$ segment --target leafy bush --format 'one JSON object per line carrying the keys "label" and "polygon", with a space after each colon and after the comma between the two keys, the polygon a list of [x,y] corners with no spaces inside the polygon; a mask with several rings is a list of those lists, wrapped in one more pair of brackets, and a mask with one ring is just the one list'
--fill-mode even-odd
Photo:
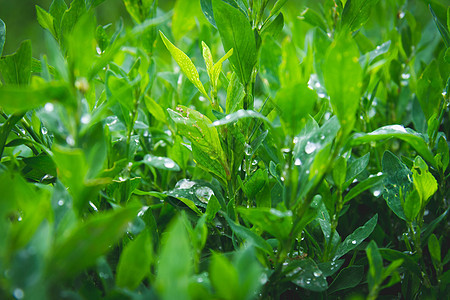
{"label": "leafy bush", "polygon": [[[46,55],[32,58],[31,41],[24,41],[14,54],[1,56],[0,119],[0,299],[194,299],[365,298],[446,299],[450,290],[448,210],[449,166],[449,81],[450,11],[443,1],[432,1],[428,8],[426,1],[348,0],[305,1],[231,0],[177,0],[172,10],[163,12],[156,1],[123,0],[135,26],[126,29],[122,21],[105,25],[96,23],[94,8],[105,0],[73,0],[68,7],[64,0],[54,0],[48,9],[36,6],[37,20],[45,30]],[[0,22],[0,56],[6,37],[5,23]]]}

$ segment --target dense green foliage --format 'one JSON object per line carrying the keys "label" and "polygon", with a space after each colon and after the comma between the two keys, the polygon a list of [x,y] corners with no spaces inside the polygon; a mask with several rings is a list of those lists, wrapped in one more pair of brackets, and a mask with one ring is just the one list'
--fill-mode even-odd
{"label": "dense green foliage", "polygon": [[0,19],[0,299],[322,299],[363,298],[446,299],[450,291],[449,211],[449,137],[450,11],[448,1],[362,0],[287,1],[283,0],[176,0],[172,9],[162,9],[157,0],[122,0],[135,25],[126,27],[121,19],[113,24],[97,24],[95,10],[104,0],[54,0],[49,8],[36,6],[37,21],[45,30],[46,55],[33,58],[31,41],[24,41],[14,54],[2,53],[8,30]]}

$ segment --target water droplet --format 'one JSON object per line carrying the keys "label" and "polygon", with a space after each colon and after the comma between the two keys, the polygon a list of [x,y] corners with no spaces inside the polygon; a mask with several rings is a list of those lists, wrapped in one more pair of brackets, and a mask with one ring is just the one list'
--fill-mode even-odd
{"label": "water droplet", "polygon": [[266,282],[267,284],[268,278],[266,273],[262,273],[260,277],[260,282],[263,286]]}
{"label": "water droplet", "polygon": [[105,273],[101,272],[99,272],[99,277],[105,279],[109,278],[109,275]]}
{"label": "water droplet", "polygon": [[309,154],[313,153],[316,149],[317,148],[315,144],[308,141],[305,147],[305,151],[308,155]]}
{"label": "water droplet", "polygon": [[66,142],[67,144],[71,146],[74,146],[75,142],[72,136],[70,134],[68,137],[67,135]]}
{"label": "water droplet", "polygon": [[183,179],[179,181],[178,181],[176,185],[175,186],[176,189],[188,189],[192,187],[197,183],[193,181],[191,181],[188,179]]}
{"label": "water droplet", "polygon": [[424,212],[424,216],[427,216],[429,214],[429,210],[427,208]]}
{"label": "water droplet", "polygon": [[60,206],[63,206],[64,204],[64,200],[60,199],[62,200],[59,200],[57,204]]}
{"label": "water droplet", "polygon": [[89,204],[93,209],[94,211],[98,212],[98,209],[95,205],[95,204],[90,201],[89,200]]}
{"label": "water droplet", "polygon": [[399,19],[403,19],[405,16],[405,14],[402,10],[400,13],[399,11],[398,17]]}
{"label": "water droplet", "polygon": [[143,206],[140,211],[139,211],[137,215],[138,217],[142,217],[145,213],[149,207],[147,206]]}
{"label": "water droplet", "polygon": [[295,136],[297,137],[294,137],[293,142],[295,144],[297,144],[299,140],[299,137]]}
{"label": "water droplet", "polygon": [[198,277],[197,280],[198,283],[202,283],[204,280],[202,277]]}
{"label": "water droplet", "polygon": [[381,191],[379,190],[375,190],[373,193],[374,197],[379,197],[381,193]]}
{"label": "water droplet", "polygon": [[81,123],[84,124],[88,124],[90,122],[91,118],[92,117],[88,114],[86,114],[82,116],[81,119]]}
{"label": "water droplet", "polygon": [[406,80],[407,79],[411,78],[410,77],[410,74],[406,73],[402,73],[404,74],[401,74],[401,78]]}
{"label": "water droplet", "polygon": [[230,120],[231,118],[230,114],[229,116],[228,114],[226,117],[225,115],[225,120]]}
{"label": "water droplet", "polygon": [[249,144],[245,144],[245,153],[247,156],[251,155],[252,150],[250,145]]}
{"label": "water droplet", "polygon": [[46,127],[42,127],[41,132],[43,133],[41,134],[45,134],[44,135],[48,133],[48,131]]}
{"label": "water droplet", "polygon": [[208,202],[213,194],[214,194],[213,190],[208,187],[204,186],[196,189],[195,193],[197,197],[200,201],[204,203],[208,203]]}
{"label": "water droplet", "polygon": [[219,121],[215,121],[211,124],[214,126],[216,126],[220,125],[220,122]]}
{"label": "water droplet", "polygon": [[15,290],[14,288],[13,295],[16,299],[23,299],[24,297],[24,291],[22,289],[18,288],[16,288]]}
{"label": "water droplet", "polygon": [[164,163],[164,167],[171,169],[175,167],[175,163],[173,161],[169,160],[168,160]]}
{"label": "water droplet", "polygon": [[300,159],[298,158],[296,158],[294,162],[294,165],[298,166],[302,165],[302,163]]}
{"label": "water droplet", "polygon": [[17,220],[20,222],[23,220],[22,217],[23,216],[19,216]]}
{"label": "water droplet", "polygon": [[48,112],[52,112],[54,109],[54,105],[51,103],[46,103],[44,107],[45,111]]}
{"label": "water droplet", "polygon": [[318,277],[322,275],[322,272],[319,270],[315,270],[317,271],[314,271],[313,275],[316,277]]}
{"label": "water droplet", "polygon": [[357,242],[356,240],[352,240],[351,243],[355,245]]}

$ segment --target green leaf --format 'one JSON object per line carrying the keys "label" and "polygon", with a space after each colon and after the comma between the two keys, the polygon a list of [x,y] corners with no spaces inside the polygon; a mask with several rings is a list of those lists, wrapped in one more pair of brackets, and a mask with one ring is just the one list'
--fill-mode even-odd
{"label": "green leaf", "polygon": [[438,144],[437,151],[440,158],[439,159],[440,163],[437,163],[438,159],[436,159],[437,164],[439,165],[442,170],[442,173],[446,171],[449,165],[450,159],[450,152],[448,144],[445,138],[441,137],[438,142]]}
{"label": "green leaf", "polygon": [[116,275],[116,283],[118,287],[125,287],[131,290],[133,290],[138,287],[142,280],[150,273],[150,269],[153,258],[153,247],[151,242],[150,235],[147,230],[144,230],[133,240],[128,243],[123,250],[118,263]]}
{"label": "green leaf", "polygon": [[[423,228],[422,231],[421,237],[422,241],[426,241],[428,237],[432,234],[438,225],[444,220],[445,220],[448,213],[450,209],[448,209],[445,211],[440,215]],[[421,245],[424,246],[424,245],[425,244]]]}
{"label": "green leaf", "polygon": [[275,38],[280,34],[283,29],[284,25],[284,17],[282,13],[280,13],[275,19],[262,28],[261,32],[261,36],[267,35],[272,37]]}
{"label": "green leaf", "polygon": [[155,156],[150,154],[146,154],[141,162],[149,166],[154,167],[158,169],[172,171],[180,171],[180,167],[171,159],[167,157],[163,157]]}
{"label": "green leaf", "polygon": [[383,181],[384,187],[383,196],[391,210],[400,218],[406,220],[402,206],[403,197],[409,193],[413,186],[412,182],[412,173],[394,154],[388,151],[385,151],[382,160],[383,173],[387,176]]}
{"label": "green leaf", "polygon": [[419,78],[417,82],[417,96],[418,100],[427,120],[434,114],[439,115],[439,109],[442,97],[443,86],[438,64],[436,60],[433,60],[426,68],[422,73]]}
{"label": "green leaf", "polygon": [[149,15],[154,0],[125,0],[123,1],[128,12],[133,19],[133,20],[139,24],[145,21]]}
{"label": "green leaf", "polygon": [[27,40],[22,42],[18,50],[14,54],[1,57],[0,60],[0,71],[6,84],[22,85],[26,85],[29,83],[31,76],[31,68],[32,54],[31,41]]}
{"label": "green leaf", "polygon": [[438,30],[443,40],[445,45],[447,48],[450,47],[450,35],[449,31],[440,21],[436,15],[430,4],[428,5],[434,21]]}
{"label": "green leaf", "polygon": [[334,182],[335,183],[337,187],[342,188],[346,178],[347,167],[347,163],[346,159],[342,156],[339,156],[335,162],[334,165],[332,174]]}
{"label": "green leaf", "polygon": [[253,199],[259,191],[260,192],[264,187],[264,186],[268,180],[267,172],[266,172],[261,169],[259,169],[253,173],[244,183],[243,189],[248,198]]}
{"label": "green leaf", "polygon": [[353,265],[342,269],[333,281],[327,290],[328,293],[331,293],[350,288],[354,288],[361,282],[364,276],[364,266],[360,265]]}
{"label": "green leaf", "polygon": [[162,242],[162,248],[159,257],[156,273],[157,273],[154,285],[161,299],[169,300],[170,299],[189,299],[188,295],[189,279],[193,271],[193,255],[188,233],[187,232],[182,219],[179,216],[170,226]]}
{"label": "green leaf", "polygon": [[70,8],[65,11],[62,17],[61,22],[61,32],[63,35],[67,33],[71,32],[75,25],[78,21],[81,16],[86,13],[86,9],[85,0],[73,0],[70,5]]}
{"label": "green leaf", "polygon": [[270,119],[269,121],[266,117],[259,113],[251,110],[244,110],[242,109],[238,111],[227,115],[223,118],[219,120],[214,121],[211,125],[212,126],[219,126],[235,122],[242,119],[246,118],[250,118],[259,119],[264,121],[268,124],[271,124]]}
{"label": "green leaf", "polygon": [[220,203],[214,195],[212,195],[210,200],[208,202],[206,212],[207,217],[206,218],[208,222],[212,222],[218,212],[220,211],[221,207]]}
{"label": "green leaf", "polygon": [[421,207],[421,200],[416,188],[409,193],[406,196],[403,205],[402,205],[406,219],[410,222],[412,222],[416,218],[420,211]]}
{"label": "green leaf", "polygon": [[6,38],[6,26],[3,20],[1,18],[0,20],[0,58],[2,55],[4,46]]}
{"label": "green leaf", "polygon": [[227,89],[226,107],[226,111],[228,114],[233,113],[243,108],[243,100],[245,96],[245,93],[243,85],[239,82],[239,80],[238,76],[234,73],[233,73],[229,82]]}
{"label": "green leaf", "polygon": [[167,119],[166,114],[163,108],[152,98],[147,95],[145,95],[144,99],[146,107],[153,117],[160,122],[165,123],[167,123]]}
{"label": "green leaf", "polygon": [[419,155],[415,160],[412,170],[412,174],[414,186],[418,193],[420,197],[420,201],[421,205],[420,209],[423,209],[428,202],[431,196],[437,191],[438,187],[437,181],[434,177],[428,170],[428,166]]}
{"label": "green leaf", "polygon": [[[236,294],[239,290],[239,275],[235,267],[231,263],[231,262],[222,255],[217,253],[213,253],[210,265],[210,277],[212,285],[214,288],[218,297],[229,300],[236,299]],[[223,284],[226,282],[228,284]]]}
{"label": "green leaf", "polygon": [[20,113],[37,108],[51,101],[58,101],[64,103],[71,104],[73,99],[69,88],[65,82],[55,81],[44,83],[38,86],[26,87],[4,86],[0,88],[0,106],[9,113]]}
{"label": "green leaf", "polygon": [[292,211],[282,211],[272,208],[252,208],[254,209],[239,207],[238,211],[244,219],[246,219],[257,226],[261,229],[269,233],[276,238],[281,242],[289,237],[293,224]]}
{"label": "green leaf", "polygon": [[372,233],[377,223],[378,218],[378,214],[374,214],[376,215],[373,217],[362,226],[358,228],[343,241],[339,246],[336,251],[335,256],[335,260],[341,257],[345,254],[352,250],[356,247]]}
{"label": "green leaf", "polygon": [[112,71],[108,70],[106,74],[106,94],[109,99],[113,99],[119,102],[129,111],[134,111],[134,100],[133,89],[129,82],[124,78],[120,78],[115,75]]}
{"label": "green leaf", "polygon": [[392,262],[393,261],[401,259],[403,260],[403,264],[405,268],[409,271],[413,273],[417,276],[421,276],[421,272],[420,267],[417,263],[417,261],[410,255],[393,249],[381,248],[379,250],[384,259]]}
{"label": "green leaf", "polygon": [[277,0],[277,1],[274,5],[270,12],[270,16],[276,15],[281,9],[285,4],[288,1],[286,0]]}
{"label": "green leaf", "polygon": [[36,5],[36,9],[37,19],[39,23],[44,29],[48,29],[55,38],[57,38],[57,35],[55,31],[54,23],[54,19],[51,14],[46,11],[42,8],[40,6]]}
{"label": "green leaf", "polygon": [[216,27],[216,24],[214,18],[212,5],[212,1],[210,0],[200,0],[201,8],[204,15],[209,22],[215,27]]}
{"label": "green leaf", "polygon": [[199,78],[198,72],[190,58],[182,51],[176,47],[168,40],[164,34],[160,31],[161,38],[174,59],[177,63],[182,71],[185,75],[197,88],[207,99],[211,100]]}
{"label": "green leaf", "polygon": [[296,260],[288,264],[284,270],[284,272],[289,280],[296,285],[308,290],[316,292],[323,292],[328,288],[328,284],[324,275],[322,271],[318,268],[316,263],[310,258],[307,258],[302,260]]}
{"label": "green leaf", "polygon": [[346,30],[355,31],[359,29],[368,21],[372,7],[379,1],[377,0],[347,0],[345,4],[344,9],[342,13],[341,23],[341,27]]}
{"label": "green leaf", "polygon": [[366,249],[366,253],[369,263],[369,271],[367,276],[367,280],[369,285],[369,289],[372,290],[377,285],[381,284],[384,269],[383,264],[382,257],[376,244],[375,241],[372,240],[368,245]]}
{"label": "green leaf", "polygon": [[177,0],[173,9],[172,26],[173,37],[177,40],[181,39],[182,37],[196,26],[196,17],[200,16],[199,11],[200,13],[200,5],[199,1],[183,0]]}
{"label": "green leaf", "polygon": [[343,203],[345,204],[346,203],[362,193],[363,192],[376,186],[380,185],[385,177],[385,176],[381,175],[383,176],[376,176],[370,177],[363,181],[359,183],[354,187],[345,195]]}
{"label": "green leaf", "polygon": [[327,32],[327,27],[326,22],[322,15],[314,10],[315,9],[307,8],[300,14],[299,18],[304,21],[313,26],[319,27],[319,28],[325,32]]}
{"label": "green leaf", "polygon": [[347,171],[345,180],[347,188],[350,183],[352,183],[355,178],[364,171],[369,163],[370,156],[370,152],[363,156],[352,161],[351,161],[350,165],[347,166]]}
{"label": "green leaf", "polygon": [[339,37],[333,42],[329,48],[323,65],[325,86],[327,92],[330,97],[331,104],[334,112],[337,116],[343,129],[348,133],[352,131],[356,116],[356,112],[359,106],[362,83],[362,69],[359,63],[358,59],[360,55],[356,44],[352,38],[348,35],[344,35]]}
{"label": "green leaf", "polygon": [[79,224],[76,228],[66,235],[57,243],[51,256],[47,270],[48,276],[55,280],[61,280],[61,278],[73,277],[83,270],[95,264],[96,260],[110,250],[110,246],[115,244],[124,233],[129,223],[137,214],[138,208],[133,207],[129,207],[125,209],[120,209],[106,213],[91,217],[85,222]]}
{"label": "green leaf", "polygon": [[428,248],[434,267],[437,273],[441,268],[441,248],[439,242],[437,238],[433,233],[428,239]]}
{"label": "green leaf", "polygon": [[222,40],[225,51],[228,52],[232,47],[234,50],[234,55],[229,58],[234,70],[240,79],[244,86],[249,82],[253,69],[253,68],[257,61],[257,55],[255,37],[248,19],[242,11],[221,0],[213,0],[212,2],[214,18]]}
{"label": "green leaf", "polygon": [[64,13],[68,8],[66,2],[63,0],[53,0],[50,6],[49,11],[53,18],[54,31],[57,33],[56,38],[59,39],[61,30],[61,23]]}
{"label": "green leaf", "polygon": [[299,133],[304,123],[302,119],[308,116],[312,111],[318,98],[316,92],[308,88],[307,84],[303,83],[300,83],[284,87],[276,93],[276,103],[278,107],[283,127],[285,128],[287,134],[293,136]]}
{"label": "green leaf", "polygon": [[[172,119],[177,125],[178,132],[191,141],[194,157],[201,155],[200,151],[205,154],[201,156],[202,161],[209,160],[213,165],[214,162],[219,163],[221,167],[218,171],[221,177],[226,180],[230,175],[227,160],[224,152],[222,148],[217,130],[215,127],[211,127],[211,122],[207,117],[195,110],[184,106],[178,106],[176,111],[168,109],[169,114]],[[222,177],[225,171],[225,178]]]}
{"label": "green leaf", "polygon": [[231,228],[234,233],[242,239],[263,250],[269,255],[273,255],[273,250],[269,243],[262,238],[262,237],[258,235],[254,232],[247,228],[232,221],[227,215],[224,216]]}
{"label": "green leaf", "polygon": [[372,132],[366,134],[364,133],[355,134],[351,143],[352,147],[353,146],[364,144],[394,137],[402,140],[406,142],[412,146],[425,160],[434,166],[435,164],[433,155],[423,138],[420,134],[409,128],[405,128],[401,125],[387,125],[379,128]]}

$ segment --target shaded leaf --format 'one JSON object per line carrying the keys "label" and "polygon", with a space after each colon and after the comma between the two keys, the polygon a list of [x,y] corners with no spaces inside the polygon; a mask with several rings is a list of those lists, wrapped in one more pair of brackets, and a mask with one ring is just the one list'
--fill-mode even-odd
{"label": "shaded leaf", "polygon": [[341,24],[342,27],[351,31],[355,31],[362,27],[368,20],[370,15],[371,8],[379,1],[377,0],[348,0],[345,4],[344,9],[342,13]]}
{"label": "shaded leaf", "polygon": [[356,229],[353,233],[346,237],[346,238],[338,247],[335,254],[335,258],[337,259],[341,257],[345,254],[352,250],[356,247],[372,233],[377,223],[378,218],[378,214],[374,214],[376,215],[373,217],[362,226]]}
{"label": "shaded leaf", "polygon": [[6,84],[22,85],[26,85],[29,83],[31,76],[31,68],[32,54],[31,41],[27,40],[22,42],[18,50],[13,54],[1,57],[0,60],[0,71],[4,80]]}
{"label": "shaded leaf", "polygon": [[342,269],[333,281],[327,291],[329,293],[331,293],[350,288],[356,287],[362,280],[364,276],[364,266],[360,265],[353,265]]}
{"label": "shaded leaf", "polygon": [[152,260],[153,248],[148,231],[144,230],[133,240],[128,243],[121,253],[117,268],[116,281],[117,286],[129,288],[131,290],[135,289],[140,283],[149,273]]}

